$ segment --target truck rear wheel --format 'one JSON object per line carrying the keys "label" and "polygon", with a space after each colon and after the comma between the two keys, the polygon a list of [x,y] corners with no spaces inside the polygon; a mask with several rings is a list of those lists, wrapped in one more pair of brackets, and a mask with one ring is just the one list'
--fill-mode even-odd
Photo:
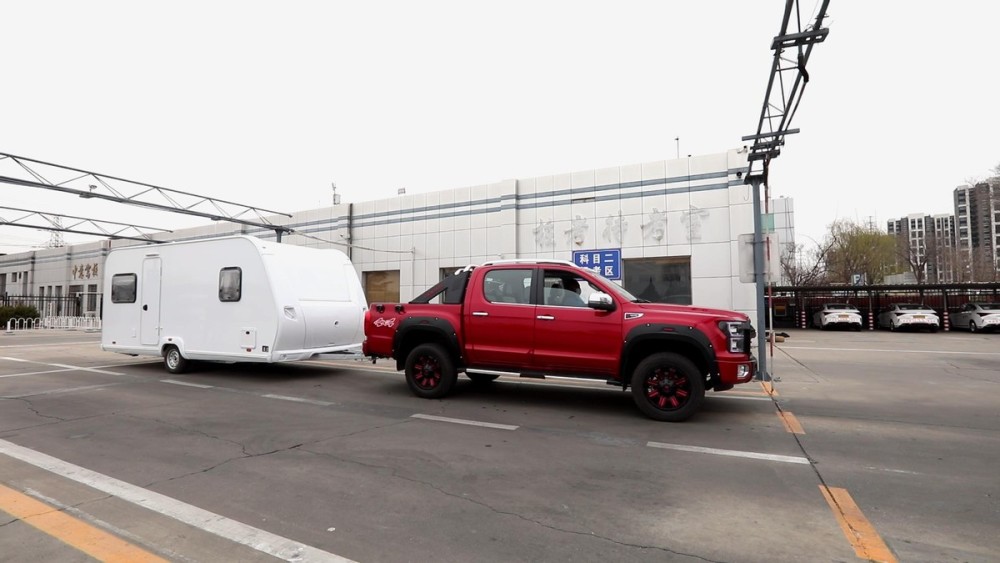
{"label": "truck rear wheel", "polygon": [[407,383],[412,392],[419,397],[431,399],[444,397],[451,391],[457,381],[457,373],[451,357],[443,347],[437,344],[423,344],[414,348],[407,357],[405,365],[405,374]]}
{"label": "truck rear wheel", "polygon": [[658,353],[649,356],[639,363],[631,377],[631,385],[633,398],[640,411],[651,418],[661,421],[679,422],[687,419],[699,409],[704,399],[705,390],[703,376],[691,361],[677,353]]}
{"label": "truck rear wheel", "polygon": [[189,362],[182,356],[177,347],[172,345],[164,348],[164,363],[165,367],[169,373],[177,374],[182,373],[187,369]]}

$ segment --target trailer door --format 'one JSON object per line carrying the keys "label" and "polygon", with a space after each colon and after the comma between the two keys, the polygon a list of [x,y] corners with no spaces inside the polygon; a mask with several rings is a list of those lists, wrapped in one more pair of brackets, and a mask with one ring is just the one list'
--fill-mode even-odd
{"label": "trailer door", "polygon": [[140,296],[141,303],[140,312],[140,343],[144,345],[157,345],[159,340],[160,306],[161,262],[160,257],[150,257],[143,260]]}

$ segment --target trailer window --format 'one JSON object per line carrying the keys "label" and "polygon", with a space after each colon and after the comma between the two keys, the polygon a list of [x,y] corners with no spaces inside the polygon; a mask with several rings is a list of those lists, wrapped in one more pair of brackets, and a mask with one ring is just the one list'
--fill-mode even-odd
{"label": "trailer window", "polygon": [[112,277],[111,299],[113,303],[134,303],[136,299],[137,278],[136,274],[117,274]]}
{"label": "trailer window", "polygon": [[242,272],[240,267],[227,267],[220,270],[219,285],[219,300],[223,302],[233,302],[240,301],[241,297],[241,292]]}

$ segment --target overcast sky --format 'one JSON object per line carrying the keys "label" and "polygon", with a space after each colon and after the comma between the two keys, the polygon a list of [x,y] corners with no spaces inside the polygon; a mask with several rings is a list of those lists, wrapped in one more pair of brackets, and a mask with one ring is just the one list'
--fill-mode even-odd
{"label": "overcast sky", "polygon": [[[740,137],[755,132],[771,63],[770,43],[780,26],[784,1],[588,2],[436,2],[417,2],[33,2],[4,3],[1,151],[287,213],[331,204],[331,181],[346,203],[394,196],[399,188],[418,193],[520,178],[673,158],[680,155],[716,153],[744,145]],[[809,68],[811,78],[792,126],[799,128],[770,169],[773,195],[794,197],[799,243],[822,238],[829,223],[841,217],[878,223],[911,213],[952,213],[952,190],[969,178],[986,176],[1000,161],[1000,95],[997,90],[999,1],[956,1],[946,5],[897,1],[830,1],[827,42],[815,46]],[[192,226],[205,221],[1,184],[0,205],[167,228]],[[18,252],[49,241],[48,232],[0,226],[0,252]],[[806,20],[816,5],[803,1]],[[66,234],[69,242],[93,239]],[[5,220],[19,214],[0,209]]]}

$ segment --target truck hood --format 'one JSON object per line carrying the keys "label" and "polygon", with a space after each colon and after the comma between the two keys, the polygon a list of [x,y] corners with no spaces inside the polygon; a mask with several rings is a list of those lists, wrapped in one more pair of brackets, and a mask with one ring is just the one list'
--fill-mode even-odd
{"label": "truck hood", "polygon": [[660,313],[667,315],[695,315],[702,316],[707,319],[749,321],[749,317],[745,314],[729,310],[708,308],[689,305],[682,305],[655,303],[630,303],[627,308],[629,312],[642,312],[647,318]]}

